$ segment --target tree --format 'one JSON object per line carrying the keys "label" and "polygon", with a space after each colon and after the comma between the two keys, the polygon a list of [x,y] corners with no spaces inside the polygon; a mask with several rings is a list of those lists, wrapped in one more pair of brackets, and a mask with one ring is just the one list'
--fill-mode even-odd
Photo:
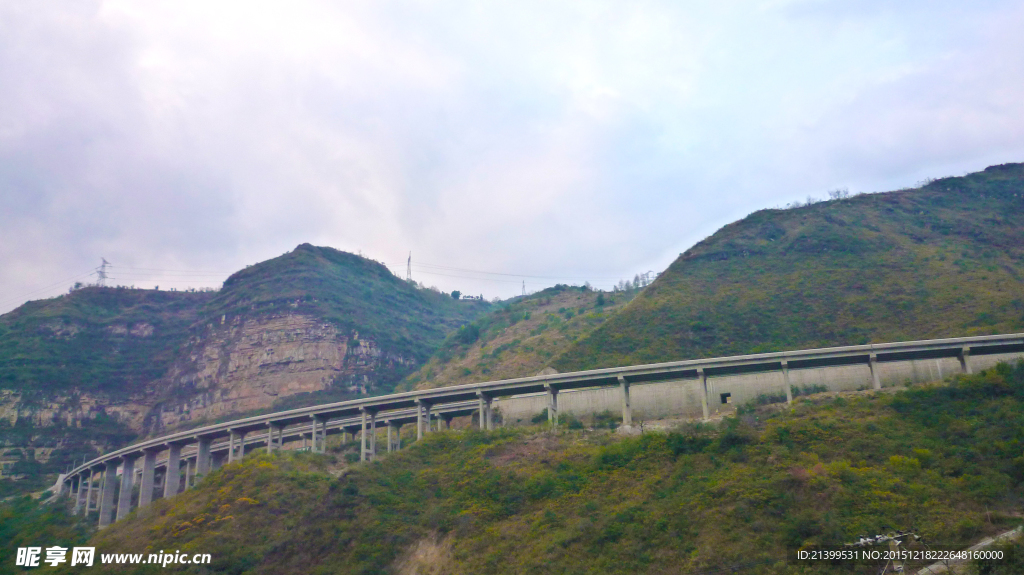
{"label": "tree", "polygon": [[456,300],[460,299],[461,295],[461,291],[456,290],[452,292],[451,293],[451,297]]}

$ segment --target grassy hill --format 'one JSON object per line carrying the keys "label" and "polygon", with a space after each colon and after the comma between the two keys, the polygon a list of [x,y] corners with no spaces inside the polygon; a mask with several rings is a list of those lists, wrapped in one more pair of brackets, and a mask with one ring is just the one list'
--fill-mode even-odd
{"label": "grassy hill", "polygon": [[201,310],[215,295],[208,292],[175,292],[118,288],[86,287],[56,298],[30,302],[0,317],[0,387],[27,393],[46,393],[73,388],[85,391],[120,391],[137,388],[163,375],[173,359],[176,347],[186,340],[189,328],[197,319]]}
{"label": "grassy hill", "polygon": [[277,313],[287,310],[321,317],[347,331],[374,338],[379,346],[425,362],[450,332],[486,312],[492,304],[481,300],[455,300],[448,296],[431,290],[418,288],[392,274],[384,265],[372,260],[331,248],[302,244],[289,253],[246,268],[229,277],[218,294],[203,310],[203,316],[209,320]]}
{"label": "grassy hill", "polygon": [[785,210],[762,210],[727,226],[681,255],[662,275],[621,312],[571,347],[551,364],[559,371],[813,347],[1024,331],[1024,164],[1007,164],[966,176],[936,180],[920,188],[852,197]]}
{"label": "grassy hill", "polygon": [[401,386],[408,389],[437,387],[536,375],[574,342],[606,321],[635,296],[638,290],[632,289],[608,293],[598,292],[585,288],[558,285],[534,294],[508,302],[450,335],[425,365],[404,380]]}
{"label": "grassy hill", "polygon": [[[497,430],[438,433],[380,461],[346,467],[336,456],[301,453],[256,454],[215,471],[197,487],[171,500],[163,500],[92,537],[98,552],[156,553],[162,550],[212,554],[211,571],[233,573],[676,573],[740,571],[768,573],[793,571],[784,558],[798,545],[843,543],[865,533],[913,527],[935,543],[962,545],[1021,524],[1021,490],[1024,474],[1024,363],[954,380],[950,385],[922,386],[907,391],[815,396],[798,400],[792,410],[761,409],[724,422],[719,428],[696,425],[670,432],[628,437],[596,431]],[[805,572],[851,572],[818,566]],[[208,573],[204,568],[177,567],[183,572]],[[1020,562],[999,571],[1020,573]]]}

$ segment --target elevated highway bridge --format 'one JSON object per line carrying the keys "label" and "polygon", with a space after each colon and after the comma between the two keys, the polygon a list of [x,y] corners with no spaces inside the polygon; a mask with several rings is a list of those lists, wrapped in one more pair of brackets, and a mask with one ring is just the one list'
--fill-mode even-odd
{"label": "elevated highway bridge", "polygon": [[[1024,333],[803,350],[692,360],[536,376],[415,391],[314,406],[249,417],[144,440],[85,462],[59,477],[55,488],[58,494],[73,497],[75,514],[96,511],[101,528],[127,516],[133,508],[148,507],[156,496],[172,497],[220,465],[239,459],[249,450],[263,448],[270,453],[287,445],[324,453],[328,435],[359,436],[361,461],[377,457],[377,429],[387,427],[386,451],[397,449],[396,440],[403,425],[416,424],[418,440],[442,421],[448,426],[453,417],[476,415],[481,429],[494,429],[494,401],[544,396],[549,419],[557,424],[561,392],[615,389],[623,427],[633,425],[632,386],[688,386],[700,400],[693,399],[694,414],[706,419],[732,395],[751,398],[755,392],[772,392],[792,403],[793,377],[801,371],[818,370],[826,383],[831,369],[849,379],[850,366],[859,366],[864,388],[882,389],[882,367],[934,360],[942,374],[941,361],[957,367],[963,374],[1013,357],[1024,357]],[[132,495],[138,481],[138,498]],[[157,471],[164,479],[159,486]]]}

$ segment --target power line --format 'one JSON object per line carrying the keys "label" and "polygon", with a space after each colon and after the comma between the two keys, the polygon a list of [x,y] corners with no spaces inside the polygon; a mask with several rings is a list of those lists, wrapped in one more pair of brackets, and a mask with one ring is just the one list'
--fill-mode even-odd
{"label": "power line", "polygon": [[5,305],[11,302],[23,299],[36,294],[50,290],[58,286],[62,286],[70,282],[74,281],[93,275],[94,271],[90,271],[85,273],[60,281],[42,288],[39,288],[30,292],[24,293],[22,295],[10,297],[0,301],[0,305]]}
{"label": "power line", "polygon": [[232,274],[237,272],[239,270],[229,271],[196,270],[171,270],[159,268],[145,268],[126,266],[118,266],[119,269],[141,270],[146,271],[166,272],[175,273],[204,274]]}
{"label": "power line", "polygon": [[446,266],[436,264],[418,263],[416,268],[428,268],[477,274],[505,276],[519,278],[559,280],[588,280],[592,279],[603,280],[614,280],[621,279],[621,277],[603,276],[599,277],[583,276],[543,276],[524,274],[501,272],[494,272]]}

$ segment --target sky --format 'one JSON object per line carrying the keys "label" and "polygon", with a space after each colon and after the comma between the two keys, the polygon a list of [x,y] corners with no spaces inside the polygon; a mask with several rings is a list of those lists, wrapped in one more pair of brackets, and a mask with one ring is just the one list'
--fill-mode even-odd
{"label": "sky", "polygon": [[505,298],[562,282],[610,289],[618,280],[665,269],[679,254],[724,225],[752,213],[843,188],[855,193],[914,187],[928,178],[959,175],[1024,158],[1024,4],[1015,1],[871,0],[634,1],[394,2],[383,0],[342,2],[6,0],[0,4],[0,314],[31,300],[65,294],[74,282],[93,283],[102,257],[111,263],[108,284],[177,289],[218,287],[230,273],[312,242],[378,259],[404,278],[410,252],[413,279],[438,289]]}

